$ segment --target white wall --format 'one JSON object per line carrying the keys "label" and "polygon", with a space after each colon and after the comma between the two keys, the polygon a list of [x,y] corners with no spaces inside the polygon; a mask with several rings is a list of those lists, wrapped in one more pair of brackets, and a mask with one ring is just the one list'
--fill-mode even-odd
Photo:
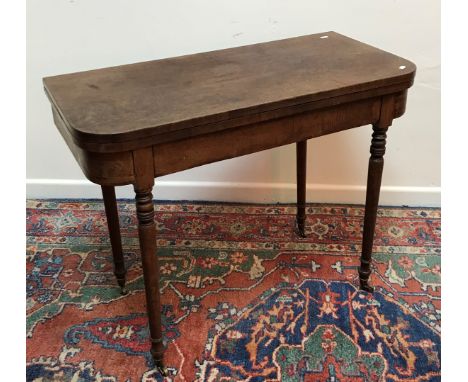
{"label": "white wall", "polygon": [[[28,0],[27,24],[27,197],[99,197],[100,188],[86,181],[75,161],[53,124],[50,107],[42,88],[41,78],[45,76],[218,49],[332,30],[374,45],[413,61],[418,67],[415,84],[409,91],[407,111],[390,129],[380,204],[403,205],[440,205],[440,4],[433,0],[379,0],[271,1],[179,0],[164,1],[156,0]],[[157,179],[154,198],[270,202],[293,202],[295,197],[295,146],[288,146],[197,168]],[[312,202],[340,202],[363,203],[371,130],[369,126],[308,141],[308,200]],[[132,188],[123,186],[117,194],[121,197],[132,197]]]}

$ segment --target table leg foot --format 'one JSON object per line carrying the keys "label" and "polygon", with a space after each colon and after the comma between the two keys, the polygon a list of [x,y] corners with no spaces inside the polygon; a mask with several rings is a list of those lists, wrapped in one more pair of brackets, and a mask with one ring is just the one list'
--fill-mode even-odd
{"label": "table leg foot", "polygon": [[122,274],[114,272],[118,284],[121,290],[121,294],[124,295],[128,293],[127,289],[126,288],[126,274]]}
{"label": "table leg foot", "polygon": [[154,359],[154,364],[159,373],[164,377],[168,376],[168,371],[164,364],[164,361],[161,359]]}
{"label": "table leg foot", "polygon": [[117,283],[120,288],[120,293],[121,295],[125,295],[128,294],[128,290],[126,288],[126,280],[125,273],[122,277],[122,274],[115,272],[114,271],[115,278],[116,276]]}
{"label": "table leg foot", "polygon": [[152,337],[151,342],[152,346],[150,351],[153,359],[154,365],[155,367],[162,376],[168,376],[168,372],[164,364],[163,355],[164,355],[162,347],[162,338],[154,339]]}
{"label": "table leg foot", "polygon": [[127,288],[125,286],[125,281],[122,286],[119,282],[120,289],[121,287],[120,292],[120,294],[123,296],[127,295],[129,292]]}
{"label": "table leg foot", "polygon": [[371,286],[365,283],[363,284],[361,281],[360,289],[367,292],[372,293],[374,292],[374,287]]}
{"label": "table leg foot", "polygon": [[305,218],[300,220],[298,216],[296,219],[296,233],[299,237],[304,238],[306,237],[305,232]]}
{"label": "table leg foot", "polygon": [[374,287],[372,287],[369,283],[370,271],[368,272],[363,272],[360,268],[359,273],[360,289],[367,292],[372,293],[374,292]]}

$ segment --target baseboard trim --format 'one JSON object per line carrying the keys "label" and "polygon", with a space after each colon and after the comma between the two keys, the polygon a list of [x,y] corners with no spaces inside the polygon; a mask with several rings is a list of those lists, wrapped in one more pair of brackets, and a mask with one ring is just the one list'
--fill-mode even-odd
{"label": "baseboard trim", "polygon": [[[224,182],[202,181],[157,181],[154,191],[154,198],[160,200],[200,200],[263,203],[291,203],[295,201],[296,195],[296,183]],[[102,198],[100,187],[86,180],[74,179],[26,179],[27,198]],[[441,187],[399,186],[382,186],[380,200],[381,205],[399,206],[403,205],[436,207],[440,207]],[[363,204],[365,200],[365,185],[307,184],[307,202],[322,203],[342,203]],[[117,198],[133,198],[134,194],[131,186],[116,187]]]}

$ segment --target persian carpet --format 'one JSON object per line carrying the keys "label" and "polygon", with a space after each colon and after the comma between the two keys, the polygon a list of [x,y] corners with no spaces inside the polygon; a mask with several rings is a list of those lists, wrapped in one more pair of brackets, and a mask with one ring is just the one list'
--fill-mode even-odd
{"label": "persian carpet", "polygon": [[[155,203],[160,262],[164,341],[169,381],[440,381],[440,210],[427,208],[379,208],[374,250],[372,282],[376,289],[373,295],[359,290],[357,276],[362,230],[363,210],[361,206],[335,205],[307,205],[306,239],[294,233],[295,207],[291,205],[244,205],[201,203]],[[128,296],[120,295],[112,270],[112,259],[104,209],[101,201],[29,200],[27,206],[27,381],[163,381],[162,377],[153,369],[150,357],[143,285],[134,205],[129,201],[118,202],[127,269]]]}

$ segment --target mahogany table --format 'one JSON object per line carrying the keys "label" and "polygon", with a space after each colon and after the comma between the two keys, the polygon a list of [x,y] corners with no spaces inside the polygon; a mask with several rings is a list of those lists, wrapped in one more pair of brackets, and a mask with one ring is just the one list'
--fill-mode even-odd
{"label": "mahogany table", "polygon": [[210,163],[292,143],[297,144],[297,232],[304,237],[306,181],[306,145],[308,139],[372,123],[373,131],[370,149],[361,261],[359,269],[360,288],[372,292],[369,282],[372,249],[386,142],[386,133],[394,118],[400,117],[405,111],[407,89],[412,85],[416,68],[414,64],[404,59],[334,32],[317,34],[229,49],[44,78],[45,91],[50,100],[55,123],[87,178],[102,187],[114,261],[114,273],[124,293],[125,273],[114,186],[133,184],[136,195],[136,208],[151,341],[151,352],[157,367],[163,372],[163,347],[161,327],[158,259],[156,253],[156,236],[152,190],[156,177]]}

